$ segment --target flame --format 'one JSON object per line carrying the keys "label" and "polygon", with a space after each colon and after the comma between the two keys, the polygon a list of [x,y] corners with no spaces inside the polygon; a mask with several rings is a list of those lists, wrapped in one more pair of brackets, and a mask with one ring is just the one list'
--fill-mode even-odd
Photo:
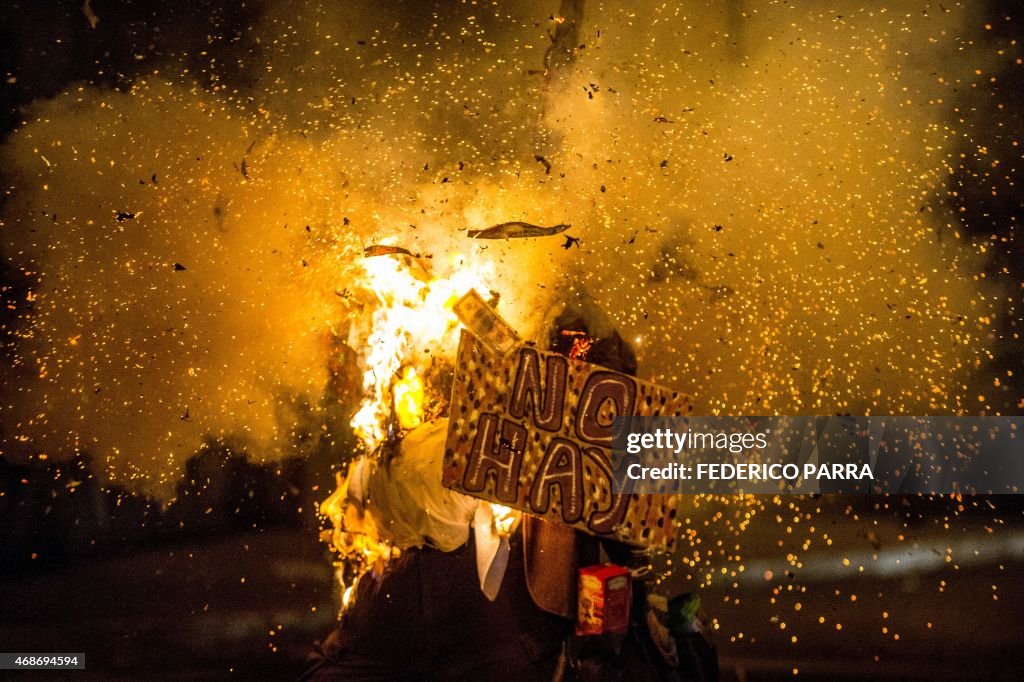
{"label": "flame", "polygon": [[[414,259],[385,257],[366,258],[363,262],[362,286],[372,294],[370,321],[363,338],[350,339],[349,346],[362,351],[364,397],[351,423],[357,435],[371,451],[385,439],[393,413],[401,425],[402,417],[407,418],[418,412],[420,423],[424,418],[424,399],[416,395],[414,383],[404,376],[395,383],[403,367],[410,367],[420,378],[435,359],[453,359],[457,348],[458,320],[452,309],[456,301],[472,288],[488,292],[489,266],[472,267],[457,255],[451,260],[452,274],[446,277],[435,277]],[[406,401],[418,400],[420,407],[414,411]]]}
{"label": "flame", "polygon": [[414,367],[410,366],[405,369],[401,379],[396,382],[393,389],[394,407],[400,427],[404,429],[410,429],[422,424],[424,416],[424,386],[422,380]]}
{"label": "flame", "polygon": [[[491,264],[470,265],[464,257],[454,255],[445,266],[451,274],[436,276],[416,258],[387,256],[362,259],[354,281],[346,288],[363,292],[363,312],[354,319],[347,345],[359,352],[363,397],[350,423],[368,453],[375,451],[393,428],[412,429],[440,411],[439,406],[428,409],[429,399],[441,402],[443,397],[429,395],[428,382],[434,362],[453,361],[457,350],[459,323],[452,306],[471,289],[487,292],[493,274]],[[359,580],[369,572],[380,573],[388,561],[399,554],[399,549],[382,540],[374,519],[349,497],[350,470],[347,476],[338,476],[336,491],[320,504],[320,512],[334,527],[323,534],[339,557],[335,564],[343,611],[353,602]],[[514,526],[518,512],[503,507],[494,516],[497,530],[507,534]]]}
{"label": "flame", "polygon": [[343,589],[342,596],[342,610],[346,609],[352,602],[357,581],[353,582]]}
{"label": "flame", "polygon": [[371,570],[379,574],[389,560],[399,555],[401,550],[381,540],[376,524],[371,516],[363,513],[358,506],[349,502],[349,477],[336,474],[337,489],[320,504],[320,513],[330,519],[334,530],[324,531],[324,539],[329,542],[332,550],[338,554],[338,560],[334,562],[335,572],[342,594],[341,604],[343,612],[352,602],[357,584],[362,577]]}
{"label": "flame", "polygon": [[499,536],[506,537],[510,536],[516,525],[522,516],[522,513],[509,507],[495,503],[490,503],[490,506],[495,530]]}

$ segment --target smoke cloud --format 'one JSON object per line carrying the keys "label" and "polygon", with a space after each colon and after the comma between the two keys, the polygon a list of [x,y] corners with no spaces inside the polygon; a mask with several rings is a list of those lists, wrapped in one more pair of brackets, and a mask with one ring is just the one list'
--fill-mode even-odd
{"label": "smoke cloud", "polygon": [[[988,360],[1002,292],[983,281],[984,249],[959,235],[944,185],[955,161],[957,94],[986,79],[987,57],[961,50],[982,29],[963,7],[866,8],[844,2],[827,11],[815,2],[737,3],[538,2],[487,4],[272,3],[257,24],[201,54],[164,56],[123,91],[80,85],[33,107],[2,148],[8,189],[0,237],[4,257],[36,280],[2,401],[6,456],[90,450],[106,463],[108,476],[159,491],[206,436],[242,438],[261,457],[290,453],[303,426],[323,419],[336,338],[350,338],[352,308],[345,295],[366,245],[387,240],[411,249],[439,275],[471,263],[492,263],[501,313],[529,336],[538,336],[555,305],[580,297],[595,299],[636,347],[644,376],[694,394],[698,413],[783,414],[969,412],[986,407],[971,386]],[[559,237],[484,243],[467,240],[465,232],[514,219],[541,225],[568,223],[578,246]]]}

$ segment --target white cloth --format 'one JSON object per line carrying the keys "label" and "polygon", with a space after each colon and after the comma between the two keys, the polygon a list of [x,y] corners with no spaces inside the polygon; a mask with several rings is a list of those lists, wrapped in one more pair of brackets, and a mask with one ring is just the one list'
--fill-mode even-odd
{"label": "white cloth", "polygon": [[348,501],[373,518],[382,539],[403,550],[413,547],[429,546],[444,551],[452,551],[467,543],[471,523],[473,528],[479,582],[482,591],[491,602],[497,597],[509,559],[510,549],[508,537],[497,531],[491,506],[487,503],[444,487],[442,483],[444,447],[448,423],[447,419],[438,419],[414,429],[406,435],[388,464],[380,464],[368,458],[359,458],[349,469]]}
{"label": "white cloth", "polygon": [[366,494],[367,511],[375,517],[383,539],[402,549],[427,545],[445,551],[451,551],[463,545],[468,540],[470,524],[479,503],[477,499],[450,490],[442,485],[444,444],[448,420],[436,420],[415,429],[408,433],[399,445],[398,451],[389,463],[376,466],[367,481]]}
{"label": "white cloth", "polygon": [[496,529],[491,505],[482,502],[476,509],[473,524],[478,574],[481,590],[490,601],[494,601],[498,594],[508,562],[510,553],[510,544],[507,535],[499,534]]}

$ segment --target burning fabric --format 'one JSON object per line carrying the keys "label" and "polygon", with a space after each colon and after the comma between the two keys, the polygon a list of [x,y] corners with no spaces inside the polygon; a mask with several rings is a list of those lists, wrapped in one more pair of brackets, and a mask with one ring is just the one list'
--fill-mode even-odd
{"label": "burning fabric", "polygon": [[393,453],[379,460],[369,457],[360,457],[350,464],[347,476],[339,482],[339,487],[321,506],[321,512],[331,520],[335,530],[328,533],[332,545],[341,556],[338,576],[344,590],[343,607],[351,601],[355,581],[369,571],[371,580],[379,578],[389,560],[408,549],[428,547],[449,553],[465,545],[473,526],[478,557],[477,564],[482,589],[492,601],[502,578],[493,574],[488,584],[488,574],[496,559],[502,573],[508,554],[507,537],[521,516],[518,512],[452,491],[441,486],[443,445],[448,420],[440,419],[411,430],[395,448]]}

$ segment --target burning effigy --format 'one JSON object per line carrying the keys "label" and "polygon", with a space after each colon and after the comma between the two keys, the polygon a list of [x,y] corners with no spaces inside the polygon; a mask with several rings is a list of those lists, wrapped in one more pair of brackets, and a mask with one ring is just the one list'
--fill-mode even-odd
{"label": "burning effigy", "polygon": [[[331,526],[322,533],[339,559],[335,563],[341,598],[341,625],[310,670],[314,679],[351,674],[358,666],[378,666],[389,675],[425,673],[447,675],[460,667],[496,680],[500,670],[530,680],[544,666],[567,679],[584,679],[632,658],[645,660],[650,672],[679,666],[677,644],[667,628],[668,601],[648,594],[640,583],[650,578],[650,553],[673,546],[678,530],[678,496],[655,497],[613,494],[609,455],[612,417],[629,413],[681,416],[693,409],[689,397],[633,378],[636,357],[617,333],[599,339],[593,325],[581,316],[560,317],[549,332],[550,350],[524,341],[478,291],[487,291],[486,272],[439,280],[405,248],[367,248],[367,275],[377,303],[366,313],[370,320],[362,357],[364,400],[351,421],[365,448],[337,478],[337,488],[319,507]],[[440,665],[430,653],[398,664],[388,652],[389,642],[402,641],[383,624],[394,618],[422,629],[444,631],[448,626],[445,612],[419,612],[418,602],[449,596],[466,622],[492,618],[504,608],[527,615],[535,651],[512,664],[501,651],[527,634],[521,619],[496,619],[499,635],[474,628],[475,646],[462,642],[453,662]],[[465,574],[471,562],[476,574],[436,595],[423,594],[431,575]],[[690,611],[683,639],[700,630],[696,615]],[[605,366],[586,363],[592,352]],[[612,638],[599,647],[593,637]],[[630,631],[630,612],[639,629]],[[574,622],[578,640],[568,636]]]}
{"label": "burning effigy", "polygon": [[[483,275],[461,266],[450,279],[433,277],[427,267],[401,247],[376,247],[363,262],[361,312],[348,341],[351,347],[362,349],[361,366],[364,397],[352,418],[352,427],[368,454],[384,448],[394,448],[397,435],[440,415],[446,401],[431,382],[450,365],[458,321],[452,309],[462,290],[487,286]],[[329,538],[342,557],[338,572],[345,595],[351,595],[352,581],[371,567],[380,570],[389,557],[401,550],[402,541],[381,525],[380,512],[365,509],[362,504],[369,478],[377,466],[377,460],[366,456],[350,462],[347,476],[339,477],[337,491],[322,503],[321,511],[335,526]],[[404,255],[404,258],[376,257],[382,255]],[[414,538],[411,544],[423,544]]]}

